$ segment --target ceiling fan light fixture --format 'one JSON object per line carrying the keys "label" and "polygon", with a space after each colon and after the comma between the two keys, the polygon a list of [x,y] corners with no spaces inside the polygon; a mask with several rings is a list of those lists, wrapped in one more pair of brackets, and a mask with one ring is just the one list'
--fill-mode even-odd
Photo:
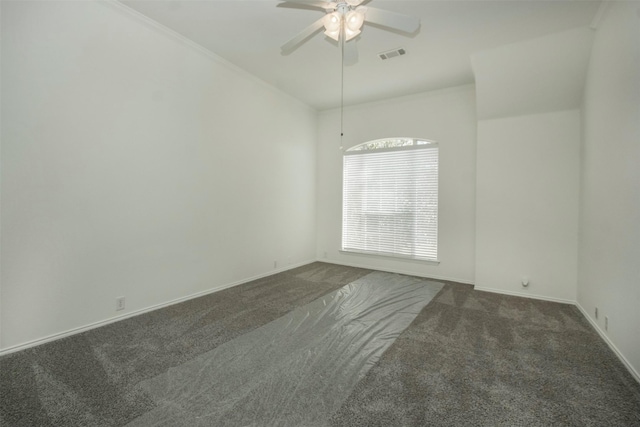
{"label": "ceiling fan light fixture", "polygon": [[325,34],[338,42],[339,39],[341,23],[341,16],[338,12],[334,12],[330,14],[327,14],[324,18]]}
{"label": "ceiling fan light fixture", "polygon": [[348,41],[352,39],[362,32],[359,30],[354,32],[347,29],[345,32],[345,41]]}
{"label": "ceiling fan light fixture", "polygon": [[345,19],[345,27],[346,32],[359,33],[362,26],[365,18],[363,10],[359,9],[356,10],[352,10],[347,13]]}

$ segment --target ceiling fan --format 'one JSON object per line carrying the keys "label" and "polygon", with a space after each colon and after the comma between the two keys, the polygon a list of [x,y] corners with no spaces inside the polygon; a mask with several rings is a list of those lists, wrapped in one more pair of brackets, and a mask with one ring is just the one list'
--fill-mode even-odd
{"label": "ceiling fan", "polygon": [[334,1],[312,0],[289,0],[279,3],[279,7],[307,8],[324,10],[326,14],[299,33],[281,47],[282,53],[286,55],[292,52],[308,39],[324,27],[324,34],[340,43],[344,47],[351,45],[346,43],[361,33],[362,25],[366,22],[411,35],[416,32],[420,26],[420,20],[417,18],[385,10],[362,5],[372,0],[338,0]]}
{"label": "ceiling fan", "polygon": [[281,47],[282,54],[286,55],[292,52],[324,27],[325,35],[335,40],[339,43],[342,52],[340,98],[340,150],[343,150],[342,139],[344,135],[343,129],[344,121],[344,66],[354,64],[357,60],[357,52],[354,42],[347,43],[361,33],[362,25],[366,22],[380,26],[388,30],[393,30],[408,34],[414,34],[420,27],[420,20],[414,17],[363,5],[373,0],[288,0],[279,3],[278,7],[304,8],[324,10],[325,15],[307,27]]}

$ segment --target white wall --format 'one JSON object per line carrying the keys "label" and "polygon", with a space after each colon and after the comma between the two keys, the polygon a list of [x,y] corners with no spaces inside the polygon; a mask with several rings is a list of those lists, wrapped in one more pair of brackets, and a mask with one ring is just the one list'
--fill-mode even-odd
{"label": "white wall", "polygon": [[342,153],[340,149],[340,115],[338,109],[320,113],[319,124],[317,192],[317,257],[332,262],[472,283],[474,275],[475,199],[475,152],[476,124],[474,86],[466,86],[375,103],[365,104],[347,108],[344,117],[344,148],[346,149],[366,141],[395,136],[420,137],[436,141],[440,144],[439,193],[439,265],[422,262],[340,252],[341,244],[342,204]]}
{"label": "white wall", "polygon": [[[640,115],[640,2],[611,2],[609,9],[596,33],[585,90],[582,161],[578,304],[611,343],[617,348],[640,379]],[[604,327],[604,316],[609,318],[608,331]],[[594,318],[595,307],[599,307],[599,319]]]}
{"label": "white wall", "polygon": [[317,119],[314,111],[114,3],[52,1],[2,2],[2,168],[1,349],[7,348],[115,317],[115,297],[126,296],[127,313],[273,272],[275,260],[280,268],[315,259],[315,168]]}
{"label": "white wall", "polygon": [[[476,288],[512,294],[520,294],[554,300],[575,301],[576,295],[579,170],[580,114],[578,110],[479,121],[478,126],[476,214]],[[531,281],[526,289],[520,284],[524,275]]]}
{"label": "white wall", "polygon": [[553,111],[562,111],[580,108],[593,37],[593,31],[586,26],[570,30],[546,35],[542,37],[522,41],[474,53],[471,57],[475,78],[478,103],[478,120],[506,117],[522,116]]}

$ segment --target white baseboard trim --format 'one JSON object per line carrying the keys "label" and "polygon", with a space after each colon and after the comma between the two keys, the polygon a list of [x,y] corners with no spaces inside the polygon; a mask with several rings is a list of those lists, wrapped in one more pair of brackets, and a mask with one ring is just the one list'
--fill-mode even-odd
{"label": "white baseboard trim", "polygon": [[513,296],[522,297],[540,300],[575,305],[577,301],[573,300],[565,299],[525,293],[521,292],[516,292],[499,289],[485,287],[481,287],[476,285],[474,289],[479,291],[495,293]]}
{"label": "white baseboard trim", "polygon": [[246,283],[306,265],[316,261],[314,259],[272,270],[268,272],[245,279],[230,283],[225,284],[173,300],[130,312],[117,316],[65,331],[9,347],[4,349],[0,349],[0,356],[2,356],[74,335],[113,323],[183,302],[217,292]]}
{"label": "white baseboard trim", "polygon": [[639,384],[640,382],[640,374],[630,363],[624,356],[621,352],[609,338],[606,334],[594,320],[589,316],[587,311],[576,301],[575,305],[589,322],[596,331],[605,342],[612,350],[627,369],[632,375]]}
{"label": "white baseboard trim", "polygon": [[416,272],[399,269],[387,268],[382,268],[379,266],[375,266],[363,264],[344,262],[326,258],[319,258],[315,261],[331,264],[341,265],[343,266],[373,270],[400,274],[417,277],[421,277],[427,279],[449,281],[463,284],[474,285],[472,281],[447,277],[421,274]]}

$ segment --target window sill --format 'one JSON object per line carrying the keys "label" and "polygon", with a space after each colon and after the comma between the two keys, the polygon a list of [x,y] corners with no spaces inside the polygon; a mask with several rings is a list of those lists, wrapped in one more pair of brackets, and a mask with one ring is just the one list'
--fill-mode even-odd
{"label": "window sill", "polygon": [[437,266],[440,264],[440,260],[426,259],[418,259],[406,256],[395,255],[391,254],[384,254],[369,252],[359,251],[343,250],[339,250],[340,253],[346,255],[354,255],[375,258],[382,258],[386,259],[391,260],[395,259],[403,261],[407,261],[421,264]]}

